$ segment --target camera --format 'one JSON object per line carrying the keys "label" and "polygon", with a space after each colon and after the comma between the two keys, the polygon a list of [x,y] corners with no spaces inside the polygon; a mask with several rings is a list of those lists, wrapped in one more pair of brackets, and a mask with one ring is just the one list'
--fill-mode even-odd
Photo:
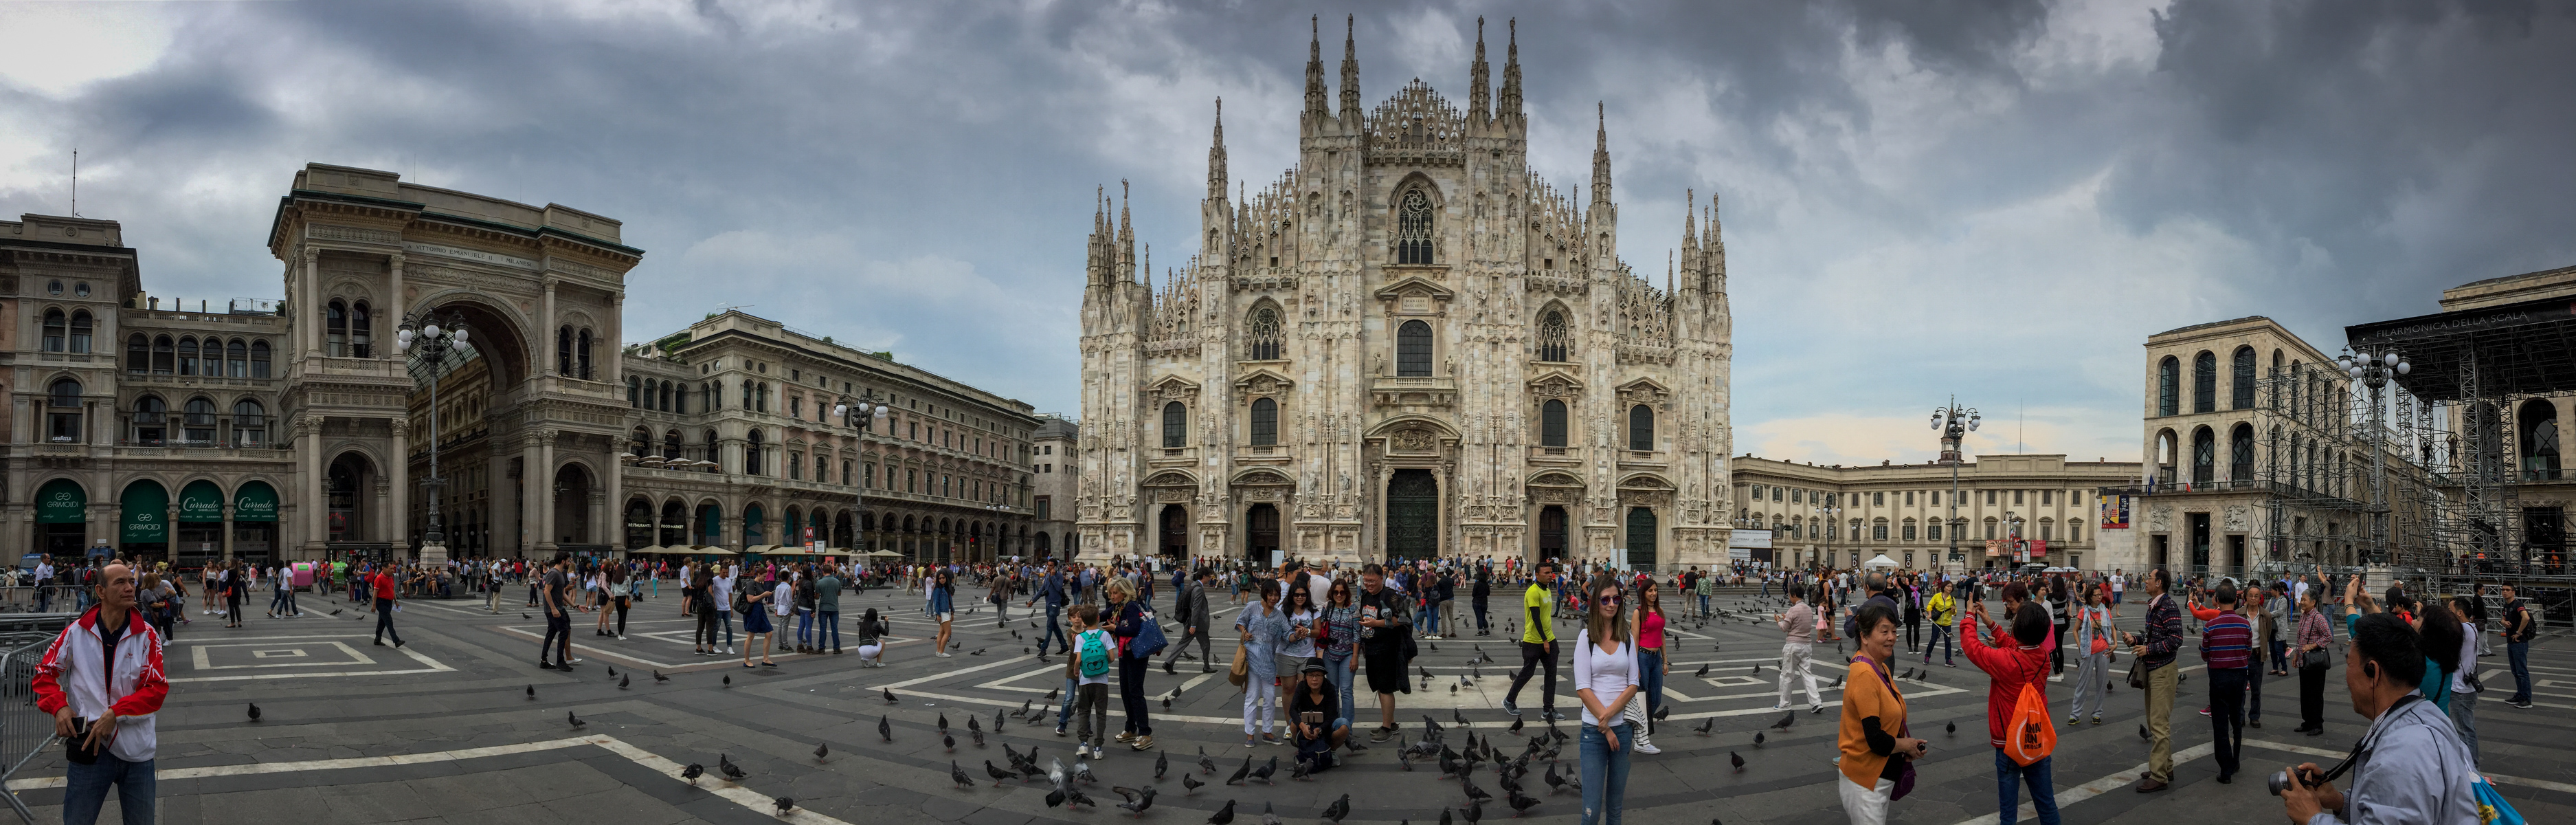
{"label": "camera", "polygon": [[[2294,775],[2292,770],[2282,770],[2273,773],[2267,777],[2266,784],[2271,795],[2279,797],[2285,789],[2290,788]],[[2307,774],[2296,775],[2299,786],[2305,788],[2312,788],[2322,783],[2322,778]]]}

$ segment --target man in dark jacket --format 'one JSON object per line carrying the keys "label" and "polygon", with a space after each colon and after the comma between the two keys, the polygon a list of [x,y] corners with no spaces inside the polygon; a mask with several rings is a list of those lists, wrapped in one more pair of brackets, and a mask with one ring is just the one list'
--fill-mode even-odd
{"label": "man in dark jacket", "polygon": [[1201,567],[1194,571],[1194,576],[1178,588],[1173,613],[1183,624],[1184,636],[1171,646],[1172,652],[1164,667],[1167,674],[1176,674],[1175,664],[1194,638],[1198,643],[1202,672],[1212,672],[1209,657],[1210,638],[1208,632],[1211,620],[1205,585],[1214,575],[1207,568]]}
{"label": "man in dark jacket", "polygon": [[2177,654],[2182,645],[2182,624],[2179,607],[2168,593],[2169,574],[2159,567],[2142,580],[2149,595],[2144,636],[2123,633],[2138,666],[2148,671],[2145,702],[2146,724],[2151,742],[2148,772],[2135,789],[2142,794],[2168,788],[2173,775],[2170,713],[2178,685]]}
{"label": "man in dark jacket", "polygon": [[1046,623],[1044,632],[1036,648],[1037,655],[1042,658],[1046,655],[1049,642],[1055,642],[1061,649],[1071,651],[1070,641],[1063,636],[1059,623],[1060,614],[1071,599],[1062,571],[1051,560],[1036,594],[1023,606],[1032,606],[1043,599],[1045,605]]}

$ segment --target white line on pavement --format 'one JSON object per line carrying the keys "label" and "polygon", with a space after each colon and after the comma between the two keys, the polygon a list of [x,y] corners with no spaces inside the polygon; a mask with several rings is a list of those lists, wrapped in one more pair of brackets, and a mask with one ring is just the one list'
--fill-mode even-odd
{"label": "white line on pavement", "polygon": [[282,673],[174,678],[166,679],[172,683],[260,680],[292,678],[308,678],[397,675],[452,672],[454,668],[439,662],[407,646],[403,646],[396,650],[428,667],[416,669],[326,672],[316,673]]}
{"label": "white line on pavement", "polygon": [[[2055,801],[2062,814],[2065,807],[2100,795],[2111,790],[2132,785],[2147,773],[2148,766],[2145,762],[2135,766],[2068,789],[2059,790],[2055,795]],[[2214,743],[2204,743],[2173,752],[2173,762],[2177,766],[2214,754]],[[2000,812],[1960,821],[1957,825],[1998,825],[2001,821]],[[2018,820],[2035,822],[2037,815],[2033,803],[2023,803],[2018,814]],[[2251,739],[2246,744],[2255,744]]]}

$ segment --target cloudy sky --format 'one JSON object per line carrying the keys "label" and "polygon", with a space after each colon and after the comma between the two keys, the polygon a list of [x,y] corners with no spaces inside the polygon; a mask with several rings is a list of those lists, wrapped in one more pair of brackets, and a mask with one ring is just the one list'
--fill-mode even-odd
{"label": "cloudy sky", "polygon": [[122,221],[154,295],[276,298],[283,290],[263,233],[296,168],[313,161],[395,170],[408,180],[538,204],[558,202],[625,220],[625,241],[649,251],[631,277],[628,328],[639,341],[728,302],[1064,413],[1075,413],[1077,310],[1094,187],[1133,181],[1138,230],[1176,265],[1194,234],[1212,99],[1226,97],[1234,178],[1266,182],[1291,162],[1310,14],[1357,17],[1359,57],[1370,107],[1416,76],[1462,100],[1477,17],[1486,16],[1498,63],[1503,19],[1518,17],[1536,168],[1559,183],[1587,180],[1595,100],[1606,107],[1629,262],[1651,271],[1678,238],[1685,189],[1722,194],[1736,319],[1735,405],[1738,451],[1819,463],[1923,460],[1933,452],[1923,413],[1953,394],[1989,417],[1980,449],[2136,458],[2145,335],[2189,323],[2269,314],[2331,352],[2344,324],[2431,312],[2440,287],[2576,262],[2576,7],[2564,3],[2175,0],[1298,4],[1280,3],[842,3],[597,1],[509,3],[0,4],[0,215],[66,212],[71,149],[82,150],[81,213]]}

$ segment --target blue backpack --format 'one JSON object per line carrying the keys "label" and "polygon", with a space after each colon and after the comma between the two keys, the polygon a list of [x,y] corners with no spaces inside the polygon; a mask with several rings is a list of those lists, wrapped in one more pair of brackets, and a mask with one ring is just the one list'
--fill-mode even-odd
{"label": "blue backpack", "polygon": [[1102,641],[1103,635],[1095,631],[1082,634],[1082,639],[1079,657],[1079,673],[1086,678],[1104,676],[1110,668],[1110,655],[1107,645]]}

